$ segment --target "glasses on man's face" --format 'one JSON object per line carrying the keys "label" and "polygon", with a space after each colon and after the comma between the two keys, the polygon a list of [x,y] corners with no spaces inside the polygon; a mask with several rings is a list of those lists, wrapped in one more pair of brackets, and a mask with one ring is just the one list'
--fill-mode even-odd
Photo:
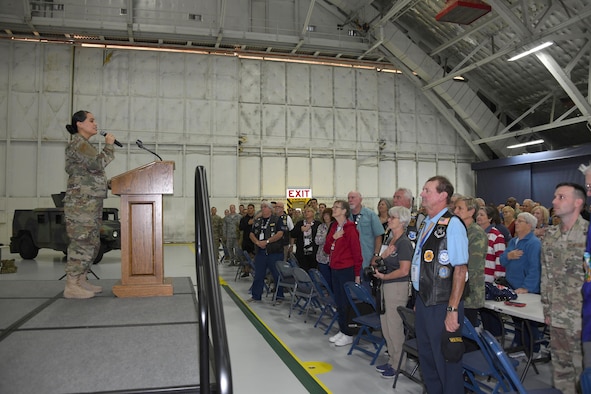
{"label": "glasses on man's face", "polygon": [[336,209],[343,209],[341,208],[343,207],[334,205],[332,208],[333,210]]}

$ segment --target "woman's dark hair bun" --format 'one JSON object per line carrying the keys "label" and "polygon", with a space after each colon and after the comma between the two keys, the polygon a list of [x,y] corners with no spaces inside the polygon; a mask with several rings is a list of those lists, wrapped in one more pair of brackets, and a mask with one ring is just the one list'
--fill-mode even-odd
{"label": "woman's dark hair bun", "polygon": [[77,132],[76,128],[73,126],[69,124],[67,124],[66,127],[67,131],[71,134],[76,134]]}

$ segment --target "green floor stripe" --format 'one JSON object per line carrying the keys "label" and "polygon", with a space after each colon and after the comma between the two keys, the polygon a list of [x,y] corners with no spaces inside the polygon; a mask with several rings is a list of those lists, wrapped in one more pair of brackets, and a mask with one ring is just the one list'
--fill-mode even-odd
{"label": "green floor stripe", "polygon": [[331,393],[324,388],[293,356],[283,345],[268,329],[249,308],[245,305],[243,300],[238,296],[234,292],[228,285],[221,285],[255,327],[275,352],[310,393]]}

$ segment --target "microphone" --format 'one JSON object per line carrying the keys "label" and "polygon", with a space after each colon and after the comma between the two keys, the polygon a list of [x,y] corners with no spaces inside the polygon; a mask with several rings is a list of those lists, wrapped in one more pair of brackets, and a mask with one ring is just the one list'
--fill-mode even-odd
{"label": "microphone", "polygon": [[[115,139],[114,142],[114,144],[120,147],[124,147],[123,146],[120,142]],[[100,131],[99,132],[101,136],[106,136],[107,132],[104,131],[104,130],[102,130]]]}
{"label": "microphone", "polygon": [[157,157],[158,157],[159,160],[162,161],[162,158],[156,153],[152,151],[144,146],[142,141],[138,139],[137,141],[136,139],[136,144],[138,147],[151,153]]}

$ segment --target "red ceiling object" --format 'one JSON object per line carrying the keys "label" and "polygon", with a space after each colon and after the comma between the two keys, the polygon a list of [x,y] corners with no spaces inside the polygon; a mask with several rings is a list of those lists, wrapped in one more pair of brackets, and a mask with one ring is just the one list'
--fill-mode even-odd
{"label": "red ceiling object", "polygon": [[436,15],[435,19],[440,22],[448,22],[462,24],[466,25],[470,24],[479,18],[491,11],[491,6],[480,0],[448,0],[444,9]]}

